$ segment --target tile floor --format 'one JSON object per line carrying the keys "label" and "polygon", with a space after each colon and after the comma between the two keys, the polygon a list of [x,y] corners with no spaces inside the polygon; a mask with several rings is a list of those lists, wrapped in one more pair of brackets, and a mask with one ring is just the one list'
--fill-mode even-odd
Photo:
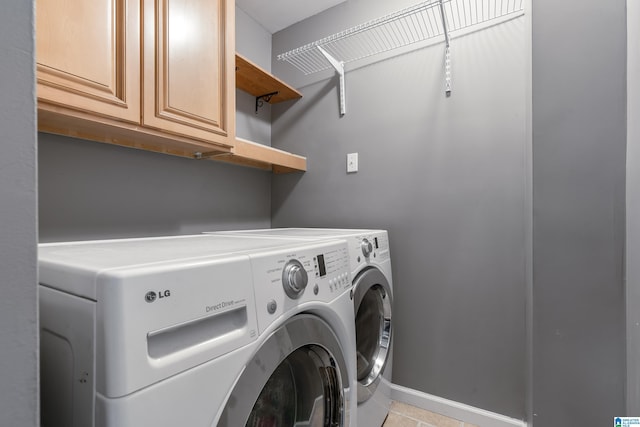
{"label": "tile floor", "polygon": [[402,403],[393,401],[389,414],[383,426],[384,427],[478,427],[478,426],[450,418]]}

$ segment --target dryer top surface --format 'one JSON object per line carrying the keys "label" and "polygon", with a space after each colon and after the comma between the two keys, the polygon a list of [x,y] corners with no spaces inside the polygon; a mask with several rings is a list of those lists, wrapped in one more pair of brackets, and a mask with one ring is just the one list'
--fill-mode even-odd
{"label": "dryer top surface", "polygon": [[275,228],[271,229],[241,230],[229,232],[215,232],[221,234],[233,234],[249,236],[269,236],[278,237],[301,238],[307,239],[340,238],[378,233],[385,233],[385,230],[359,229],[344,229],[322,228]]}

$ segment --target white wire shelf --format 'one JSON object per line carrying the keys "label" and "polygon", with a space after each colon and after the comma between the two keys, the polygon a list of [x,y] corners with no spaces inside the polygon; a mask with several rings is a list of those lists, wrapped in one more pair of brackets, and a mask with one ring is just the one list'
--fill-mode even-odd
{"label": "white wire shelf", "polygon": [[440,36],[445,36],[449,33],[513,14],[523,14],[523,0],[429,0],[364,23],[300,47],[278,55],[278,60],[286,61],[307,75],[333,67],[323,50],[339,62],[347,63]]}

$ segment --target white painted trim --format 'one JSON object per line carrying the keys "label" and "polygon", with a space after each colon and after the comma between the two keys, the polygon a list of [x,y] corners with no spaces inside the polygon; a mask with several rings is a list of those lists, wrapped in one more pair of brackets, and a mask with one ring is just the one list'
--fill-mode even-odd
{"label": "white painted trim", "polygon": [[391,394],[391,398],[396,401],[404,403],[462,421],[474,424],[480,427],[527,427],[527,423],[521,420],[514,419],[506,416],[464,404],[421,392],[394,384],[392,384]]}
{"label": "white painted trim", "polygon": [[640,226],[638,226],[638,215],[640,211],[640,186],[637,181],[640,176],[640,127],[638,120],[640,112],[640,25],[637,21],[640,17],[640,0],[627,0],[627,155],[626,188],[626,245],[625,249],[626,265],[626,315],[627,371],[626,375],[627,413],[631,417],[640,414],[640,270],[638,266],[638,259],[640,255]]}
{"label": "white painted trim", "polygon": [[525,165],[525,282],[525,336],[526,340],[525,349],[525,418],[533,421],[533,303],[534,299],[533,284],[533,85],[532,80],[533,76],[532,5],[532,0],[525,0],[524,5],[525,17],[526,61],[526,140],[524,161]]}

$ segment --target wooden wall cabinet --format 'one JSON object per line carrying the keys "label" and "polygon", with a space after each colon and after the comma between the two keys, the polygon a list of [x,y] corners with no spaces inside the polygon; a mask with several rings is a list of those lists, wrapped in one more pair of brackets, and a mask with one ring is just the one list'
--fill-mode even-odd
{"label": "wooden wall cabinet", "polygon": [[234,78],[235,58],[235,7],[233,1],[221,0],[144,0],[144,26],[143,125],[190,137],[206,140],[214,139],[232,146],[235,128],[235,82]]}
{"label": "wooden wall cabinet", "polygon": [[306,158],[235,138],[235,97],[236,75],[235,36],[235,0],[37,0],[37,62],[38,126],[41,131],[192,158],[218,160],[280,172],[306,171]]}
{"label": "wooden wall cabinet", "polygon": [[201,151],[229,153],[234,143],[235,114],[234,45],[234,4],[232,0],[195,0],[187,2],[179,0],[68,0],[58,1],[37,0],[37,64],[39,128],[44,131],[190,157]]}
{"label": "wooden wall cabinet", "polygon": [[68,0],[59,1],[37,0],[37,64],[38,100],[52,105],[71,108],[105,117],[132,123],[140,123],[140,94],[140,6],[138,0],[94,0],[89,2]]}

